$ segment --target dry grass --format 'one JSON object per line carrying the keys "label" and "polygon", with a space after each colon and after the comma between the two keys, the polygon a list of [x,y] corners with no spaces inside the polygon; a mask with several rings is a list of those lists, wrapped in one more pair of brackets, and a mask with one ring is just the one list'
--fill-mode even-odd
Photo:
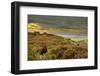
{"label": "dry grass", "polygon": [[65,39],[63,37],[57,36],[50,34],[46,34],[48,33],[41,34],[37,32],[34,33],[28,33],[28,60],[48,60],[63,59],[77,59],[86,58],[88,57],[87,42],[83,40],[81,41],[76,41],[69,39],[71,38]]}

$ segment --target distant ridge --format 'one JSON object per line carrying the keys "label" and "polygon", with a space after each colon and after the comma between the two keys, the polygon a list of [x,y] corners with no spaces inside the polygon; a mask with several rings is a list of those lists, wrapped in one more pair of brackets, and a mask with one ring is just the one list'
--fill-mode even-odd
{"label": "distant ridge", "polygon": [[36,36],[40,35],[41,36],[46,35],[48,38],[50,36],[60,38],[64,39],[64,37],[59,36],[52,34],[50,34],[46,32],[41,33],[37,31],[33,32],[28,32],[28,35],[38,35]]}

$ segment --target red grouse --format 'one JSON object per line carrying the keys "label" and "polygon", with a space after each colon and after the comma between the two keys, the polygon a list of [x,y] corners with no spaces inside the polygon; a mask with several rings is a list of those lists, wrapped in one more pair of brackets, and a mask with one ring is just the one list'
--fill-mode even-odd
{"label": "red grouse", "polygon": [[42,55],[47,52],[47,47],[45,43],[42,47],[44,48],[41,49],[41,53],[40,54]]}

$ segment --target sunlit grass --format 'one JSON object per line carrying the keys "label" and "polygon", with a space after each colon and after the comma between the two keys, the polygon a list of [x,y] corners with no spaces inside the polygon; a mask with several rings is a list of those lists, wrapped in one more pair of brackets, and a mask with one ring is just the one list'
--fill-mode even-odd
{"label": "sunlit grass", "polygon": [[71,40],[76,41],[87,40],[87,37],[84,37],[80,38],[71,38]]}

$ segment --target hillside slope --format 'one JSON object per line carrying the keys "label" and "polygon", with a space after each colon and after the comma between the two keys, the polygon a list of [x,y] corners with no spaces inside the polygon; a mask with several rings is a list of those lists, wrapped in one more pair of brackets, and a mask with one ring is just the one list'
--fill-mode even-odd
{"label": "hillside slope", "polygon": [[32,33],[28,33],[28,60],[48,60],[63,59],[75,59],[86,58],[88,57],[87,42],[82,41],[84,40],[80,41],[74,41],[69,38],[66,38],[66,39],[60,36],[52,35],[54,34],[42,33],[42,34],[38,32],[34,32]]}

